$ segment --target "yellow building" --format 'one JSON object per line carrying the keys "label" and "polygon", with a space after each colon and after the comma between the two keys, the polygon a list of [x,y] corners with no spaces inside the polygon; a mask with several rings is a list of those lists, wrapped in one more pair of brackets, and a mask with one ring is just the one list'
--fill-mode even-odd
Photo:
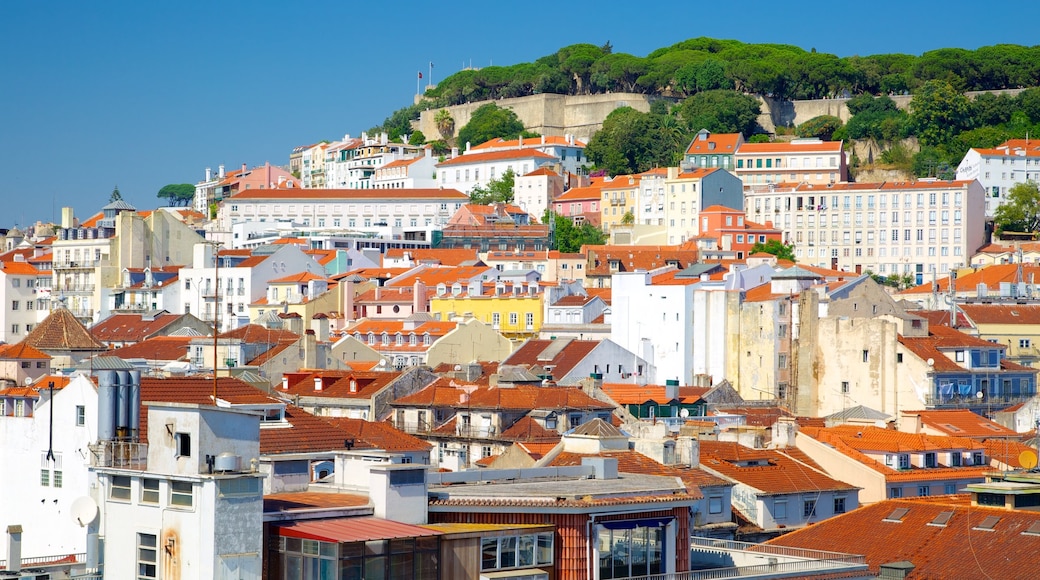
{"label": "yellow building", "polygon": [[601,226],[606,232],[615,225],[625,223],[625,215],[631,213],[634,221],[636,212],[637,194],[639,187],[639,180],[636,176],[628,175],[615,176],[610,182],[604,182],[601,189],[602,201],[602,211]]}
{"label": "yellow building", "polygon": [[439,286],[436,295],[431,298],[430,311],[434,316],[446,321],[458,318],[471,318],[487,324],[509,339],[520,340],[538,336],[543,320],[543,293],[537,282],[497,282],[489,285],[474,281],[465,286],[457,284],[450,287]]}
{"label": "yellow building", "polygon": [[957,322],[959,330],[986,340],[1007,346],[1006,358],[1019,364],[1040,368],[1040,305],[1032,304],[958,304],[958,310],[961,317]]}

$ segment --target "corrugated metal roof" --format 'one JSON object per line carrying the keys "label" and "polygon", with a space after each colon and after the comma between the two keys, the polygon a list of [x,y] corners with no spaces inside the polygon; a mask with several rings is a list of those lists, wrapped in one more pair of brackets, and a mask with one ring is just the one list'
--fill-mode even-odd
{"label": "corrugated metal roof", "polygon": [[441,532],[423,527],[372,517],[351,517],[314,521],[300,521],[277,525],[279,536],[291,537],[332,542],[355,542],[376,540],[433,536],[441,535]]}

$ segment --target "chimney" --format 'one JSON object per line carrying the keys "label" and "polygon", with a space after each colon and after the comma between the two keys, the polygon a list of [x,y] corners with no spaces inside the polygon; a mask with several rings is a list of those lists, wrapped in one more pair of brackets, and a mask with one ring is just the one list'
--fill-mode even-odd
{"label": "chimney", "polygon": [[343,314],[346,322],[355,320],[354,302],[355,296],[355,284],[353,280],[348,279],[343,285]]}
{"label": "chimney", "polygon": [[518,137],[518,149],[522,149],[523,147],[523,139],[522,135]]}
{"label": "chimney", "polygon": [[426,298],[427,292],[427,288],[425,284],[419,280],[417,278],[413,286],[413,313],[423,312],[427,312],[427,302]]}
{"label": "chimney", "polygon": [[369,499],[376,517],[408,524],[419,525],[427,523],[428,505],[426,477],[426,466],[415,464],[377,464],[369,467]]}
{"label": "chimney", "polygon": [[289,390],[289,381],[288,377],[284,376],[282,378],[282,390],[286,390],[285,391]]}
{"label": "chimney", "polygon": [[468,153],[470,152],[471,148],[471,144],[468,140],[465,145],[465,152]]}
{"label": "chimney", "polygon": [[459,153],[458,147],[452,147],[451,150],[451,159],[458,157]]}
{"label": "chimney", "polygon": [[7,530],[8,537],[7,550],[7,565],[6,569],[11,572],[20,572],[21,568],[21,560],[22,526],[18,525],[8,525]]}
{"label": "chimney", "polygon": [[241,170],[242,174],[244,174],[247,170],[247,165],[246,163],[242,163]]}
{"label": "chimney", "polygon": [[665,399],[669,401],[677,399],[679,395],[679,381],[676,379],[670,379],[666,380],[665,389]]}
{"label": "chimney", "polygon": [[676,455],[680,463],[694,469],[699,468],[699,440],[689,436],[679,436],[676,440]]}
{"label": "chimney", "polygon": [[225,171],[225,167],[223,164],[219,164],[221,165],[218,165],[218,178],[221,179],[225,178],[226,174]]}
{"label": "chimney", "polygon": [[208,182],[212,180],[212,169],[208,166],[205,170],[205,181]]}
{"label": "chimney", "polygon": [[320,342],[328,342],[330,333],[330,322],[328,316],[323,313],[318,313],[312,318],[311,325],[311,329],[315,335],[315,339]]}
{"label": "chimney", "polygon": [[322,379],[320,376],[316,376],[313,380],[314,380],[314,389],[317,393],[318,392],[322,391]]}

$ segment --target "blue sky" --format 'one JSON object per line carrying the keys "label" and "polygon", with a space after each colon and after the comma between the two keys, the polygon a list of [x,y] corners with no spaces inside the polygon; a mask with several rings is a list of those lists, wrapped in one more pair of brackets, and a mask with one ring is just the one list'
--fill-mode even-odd
{"label": "blue sky", "polygon": [[61,206],[72,205],[80,217],[99,210],[117,184],[125,199],[142,209],[159,205],[155,193],[166,183],[197,182],[207,167],[286,163],[292,146],[361,133],[413,99],[417,73],[434,61],[434,82],[466,65],[510,64],[531,61],[572,43],[612,43],[615,51],[643,56],[654,49],[697,36],[792,44],[842,56],[900,52],[918,54],[934,48],[1036,43],[1037,2],[1021,2],[993,11],[978,3],[953,0],[941,4],[879,0],[872,2],[703,3],[523,2],[327,2],[289,3],[264,1],[172,2],[17,2],[10,0],[0,6],[0,228],[58,219]]}

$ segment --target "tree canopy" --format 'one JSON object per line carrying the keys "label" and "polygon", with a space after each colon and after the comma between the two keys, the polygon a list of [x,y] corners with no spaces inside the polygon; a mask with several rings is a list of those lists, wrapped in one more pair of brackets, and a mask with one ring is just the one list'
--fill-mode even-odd
{"label": "tree canopy", "polygon": [[525,132],[523,124],[512,110],[500,108],[493,103],[488,103],[476,109],[472,114],[468,123],[459,130],[457,142],[461,144],[468,143],[475,146],[495,138],[514,139],[520,136],[534,136],[534,134]]}
{"label": "tree canopy", "polygon": [[578,253],[583,245],[601,245],[605,243],[607,238],[605,233],[599,228],[587,222],[579,226],[574,225],[573,220],[569,217],[551,213],[547,211],[543,218],[544,223],[551,223],[553,227],[553,237],[550,249],[566,253]]}
{"label": "tree canopy", "polygon": [[793,245],[785,244],[778,240],[768,240],[766,243],[756,242],[750,250],[751,254],[762,252],[774,255],[777,259],[795,261],[794,249]]}
{"label": "tree canopy", "polygon": [[1004,203],[997,207],[994,217],[995,225],[998,231],[1031,232],[1040,231],[1040,190],[1036,181],[1029,181],[1016,184],[1009,188],[1007,198]]}
{"label": "tree canopy", "polygon": [[157,193],[157,197],[162,198],[167,198],[170,206],[188,206],[192,201],[195,194],[195,186],[187,183],[169,184],[162,187]]}
{"label": "tree canopy", "polygon": [[728,90],[712,90],[698,93],[683,101],[678,107],[678,112],[687,129],[695,131],[705,128],[714,133],[742,133],[749,136],[756,132],[757,122],[761,109],[759,101],[753,97]]}
{"label": "tree canopy", "polygon": [[484,205],[497,202],[503,202],[507,203],[512,202],[514,195],[515,173],[511,168],[504,171],[501,177],[491,179],[486,186],[477,185],[473,187],[470,193],[470,203],[479,204]]}

